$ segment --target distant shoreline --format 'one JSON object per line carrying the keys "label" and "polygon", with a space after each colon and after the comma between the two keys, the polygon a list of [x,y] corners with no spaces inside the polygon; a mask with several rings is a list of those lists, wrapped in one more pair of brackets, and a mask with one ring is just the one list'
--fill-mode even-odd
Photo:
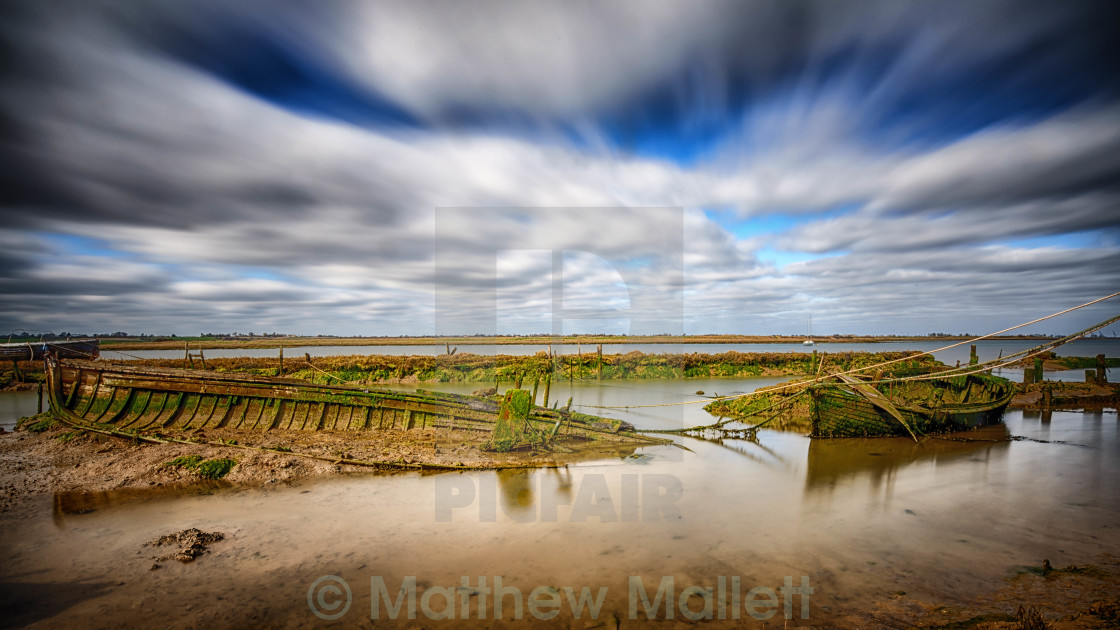
{"label": "distant shoreline", "polygon": [[[803,336],[690,335],[684,336],[654,335],[650,336],[622,336],[600,335],[574,336],[535,336],[383,337],[246,337],[213,339],[185,338],[160,338],[153,340],[133,338],[99,338],[103,349],[136,350],[182,349],[187,342],[191,348],[215,349],[226,348],[232,349],[319,346],[439,346],[508,345],[586,345],[593,349],[595,345],[656,344],[700,345],[707,344],[800,344],[807,338]],[[813,338],[816,344],[857,343],[955,342],[970,340],[970,336],[831,336]],[[988,338],[992,340],[1014,340],[1045,341],[1053,338],[1047,336],[1008,335]]]}

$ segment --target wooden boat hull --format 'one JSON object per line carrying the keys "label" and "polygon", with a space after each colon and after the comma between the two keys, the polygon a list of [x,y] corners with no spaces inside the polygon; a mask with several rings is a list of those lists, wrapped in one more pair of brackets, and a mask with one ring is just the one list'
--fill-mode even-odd
{"label": "wooden boat hull", "polygon": [[60,358],[97,359],[100,355],[100,343],[98,339],[42,341],[16,343],[6,343],[0,344],[0,360],[15,360],[20,361],[41,360],[45,350]]}
{"label": "wooden boat hull", "polygon": [[[362,431],[383,429],[450,428],[491,432],[500,408],[494,401],[477,397],[431,392],[403,393],[349,386],[314,385],[300,380],[194,370],[140,367],[81,360],[56,360],[48,356],[46,373],[52,413],[68,422],[132,432],[221,428],[240,430]],[[634,433],[627,423],[562,411],[533,407],[528,420],[535,428],[552,431],[559,437],[634,444],[658,444],[664,441]]]}
{"label": "wooden boat hull", "polygon": [[845,384],[828,384],[811,388],[812,437],[859,437],[904,436],[965,430],[1000,422],[1004,411],[1014,395],[1014,387],[1009,381],[984,374],[971,374],[930,380],[903,382],[880,387],[880,392],[905,422],[906,426],[894,415]]}

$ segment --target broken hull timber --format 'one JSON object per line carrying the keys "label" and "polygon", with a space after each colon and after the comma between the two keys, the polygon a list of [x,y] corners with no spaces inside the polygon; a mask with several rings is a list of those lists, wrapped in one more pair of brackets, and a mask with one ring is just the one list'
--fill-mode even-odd
{"label": "broken hull timber", "polygon": [[[889,411],[856,391],[855,387],[845,384],[827,384],[811,388],[812,438],[904,436],[967,430],[1000,422],[1004,411],[1014,395],[1014,386],[1004,379],[982,374],[969,374],[928,380],[895,383],[880,393],[891,407]],[[908,426],[904,426],[891,411],[897,412]]]}
{"label": "broken hull timber", "polygon": [[[286,430],[317,431],[357,431],[391,429],[445,428],[491,432],[498,415],[499,404],[484,398],[431,392],[403,393],[349,386],[318,385],[299,380],[193,370],[132,366],[81,360],[56,360],[48,356],[46,363],[47,388],[53,414],[72,424],[112,428],[119,431],[149,433],[165,430],[227,429],[253,431]],[[551,430],[560,421],[557,437],[636,445],[663,444],[663,440],[633,433],[629,424],[586,415],[534,407],[528,420],[535,428]]]}
{"label": "broken hull timber", "polygon": [[43,356],[44,348],[59,358],[97,358],[100,354],[100,343],[98,339],[81,339],[75,340],[38,341],[15,343],[0,343],[0,360],[16,360],[20,361],[41,360]]}

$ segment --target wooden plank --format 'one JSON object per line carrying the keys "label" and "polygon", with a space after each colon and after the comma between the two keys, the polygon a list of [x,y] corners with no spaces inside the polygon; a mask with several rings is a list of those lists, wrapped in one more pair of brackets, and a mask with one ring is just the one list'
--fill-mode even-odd
{"label": "wooden plank", "polygon": [[902,415],[887,398],[871,386],[849,375],[837,375],[837,378],[846,384],[851,390],[867,399],[870,403],[885,411],[899,422],[910,434],[915,441],[917,441],[916,435]]}
{"label": "wooden plank", "polygon": [[94,418],[89,418],[92,422],[97,423],[108,422],[106,415],[110,419],[114,417],[125,405],[130,394],[130,390],[126,390],[114,388],[108,396],[109,402],[105,409]]}
{"label": "wooden plank", "polygon": [[142,430],[156,424],[156,423],[166,408],[169,400],[172,396],[178,396],[178,394],[163,392],[153,392],[153,397],[158,396],[158,407],[154,404],[150,403],[144,414],[137,420],[137,424],[133,428]]}
{"label": "wooden plank", "polygon": [[141,391],[132,399],[131,403],[118,423],[120,427],[127,427],[134,423],[142,417],[148,406],[151,400],[152,392],[148,391]]}

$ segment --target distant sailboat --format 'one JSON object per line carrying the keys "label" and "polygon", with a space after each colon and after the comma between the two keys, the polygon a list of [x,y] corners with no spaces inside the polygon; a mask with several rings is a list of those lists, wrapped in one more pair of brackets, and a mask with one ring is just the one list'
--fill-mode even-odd
{"label": "distant sailboat", "polygon": [[808,323],[808,338],[803,341],[803,346],[812,346],[816,343],[812,340],[811,323],[811,314],[810,312]]}

